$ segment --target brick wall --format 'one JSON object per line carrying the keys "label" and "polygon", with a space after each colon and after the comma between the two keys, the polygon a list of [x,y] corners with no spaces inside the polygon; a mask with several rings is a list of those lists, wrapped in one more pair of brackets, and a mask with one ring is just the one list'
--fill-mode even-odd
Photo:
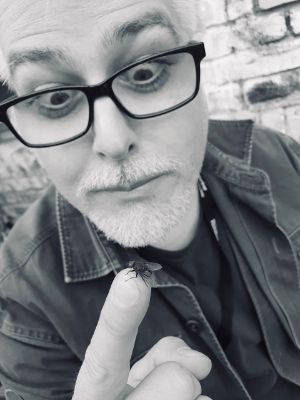
{"label": "brick wall", "polygon": [[200,11],[207,22],[207,36],[205,40],[208,55],[207,60],[203,68],[203,80],[206,84],[206,89],[208,96],[211,115],[222,118],[231,118],[248,117],[292,136],[300,141],[300,1],[274,0],[199,0]]}
{"label": "brick wall", "polygon": [[[207,36],[205,40],[208,56],[203,66],[203,78],[208,96],[211,116],[229,118],[251,117],[259,122],[291,135],[300,141],[300,1],[279,0],[199,0],[199,10],[207,25]],[[0,128],[0,242],[17,218],[38,195],[48,181],[30,151],[12,139],[12,135]]]}

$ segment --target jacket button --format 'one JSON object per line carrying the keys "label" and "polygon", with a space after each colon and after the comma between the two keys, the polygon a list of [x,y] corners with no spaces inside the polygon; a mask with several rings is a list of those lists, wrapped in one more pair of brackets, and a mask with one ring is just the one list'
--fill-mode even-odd
{"label": "jacket button", "polygon": [[20,396],[13,391],[8,389],[6,390],[5,391],[5,395],[7,400],[24,400],[23,397]]}
{"label": "jacket button", "polygon": [[196,334],[200,332],[201,328],[201,324],[198,320],[192,319],[190,320],[188,320],[185,325],[188,331],[189,330],[191,332]]}

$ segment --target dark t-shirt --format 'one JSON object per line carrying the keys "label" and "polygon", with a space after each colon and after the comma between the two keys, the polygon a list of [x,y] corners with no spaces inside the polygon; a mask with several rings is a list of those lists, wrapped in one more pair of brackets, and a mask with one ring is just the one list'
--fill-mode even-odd
{"label": "dark t-shirt", "polygon": [[300,399],[300,388],[278,376],[269,358],[257,316],[251,300],[235,262],[229,264],[215,237],[208,218],[208,213],[204,212],[200,217],[196,235],[190,244],[184,249],[180,251],[169,251],[161,250],[151,247],[147,247],[139,250],[139,254],[146,260],[160,263],[165,271],[182,283],[186,284],[194,293],[207,319],[219,340],[229,360],[240,376],[249,392],[255,400],[293,400]]}

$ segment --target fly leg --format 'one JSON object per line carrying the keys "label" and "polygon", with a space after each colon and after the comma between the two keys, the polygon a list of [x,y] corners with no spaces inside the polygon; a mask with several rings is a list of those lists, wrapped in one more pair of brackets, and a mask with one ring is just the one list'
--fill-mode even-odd
{"label": "fly leg", "polygon": [[126,275],[127,275],[132,272],[135,272],[136,275],[131,277],[125,280],[127,281],[134,278],[137,278],[138,274],[138,272],[136,270],[132,269],[125,274]]}

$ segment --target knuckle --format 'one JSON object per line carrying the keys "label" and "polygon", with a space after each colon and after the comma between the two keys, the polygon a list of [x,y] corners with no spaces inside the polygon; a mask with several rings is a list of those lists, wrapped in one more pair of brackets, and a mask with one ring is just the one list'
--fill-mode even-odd
{"label": "knuckle", "polygon": [[79,377],[80,382],[88,383],[94,385],[101,386],[102,388],[109,387],[115,387],[120,386],[122,382],[126,382],[129,372],[129,364],[127,368],[117,366],[113,369],[106,367],[91,344],[87,348],[85,355],[84,361],[79,372]]}
{"label": "knuckle", "polygon": [[160,366],[162,374],[165,379],[169,379],[172,383],[172,387],[176,392],[185,394],[190,393],[197,395],[201,394],[201,386],[200,382],[196,379],[192,373],[178,363],[176,362],[166,362]]}
{"label": "knuckle", "polygon": [[97,357],[96,354],[91,345],[89,345],[87,349],[85,354],[85,358],[80,371],[81,375],[85,380],[87,379],[90,381],[97,381],[98,385],[106,382],[109,380],[110,374],[108,370],[102,366]]}
{"label": "knuckle", "polygon": [[173,348],[175,347],[184,345],[185,343],[182,339],[174,336],[166,336],[159,340],[156,345],[158,351],[168,350],[171,348],[169,347]]}

